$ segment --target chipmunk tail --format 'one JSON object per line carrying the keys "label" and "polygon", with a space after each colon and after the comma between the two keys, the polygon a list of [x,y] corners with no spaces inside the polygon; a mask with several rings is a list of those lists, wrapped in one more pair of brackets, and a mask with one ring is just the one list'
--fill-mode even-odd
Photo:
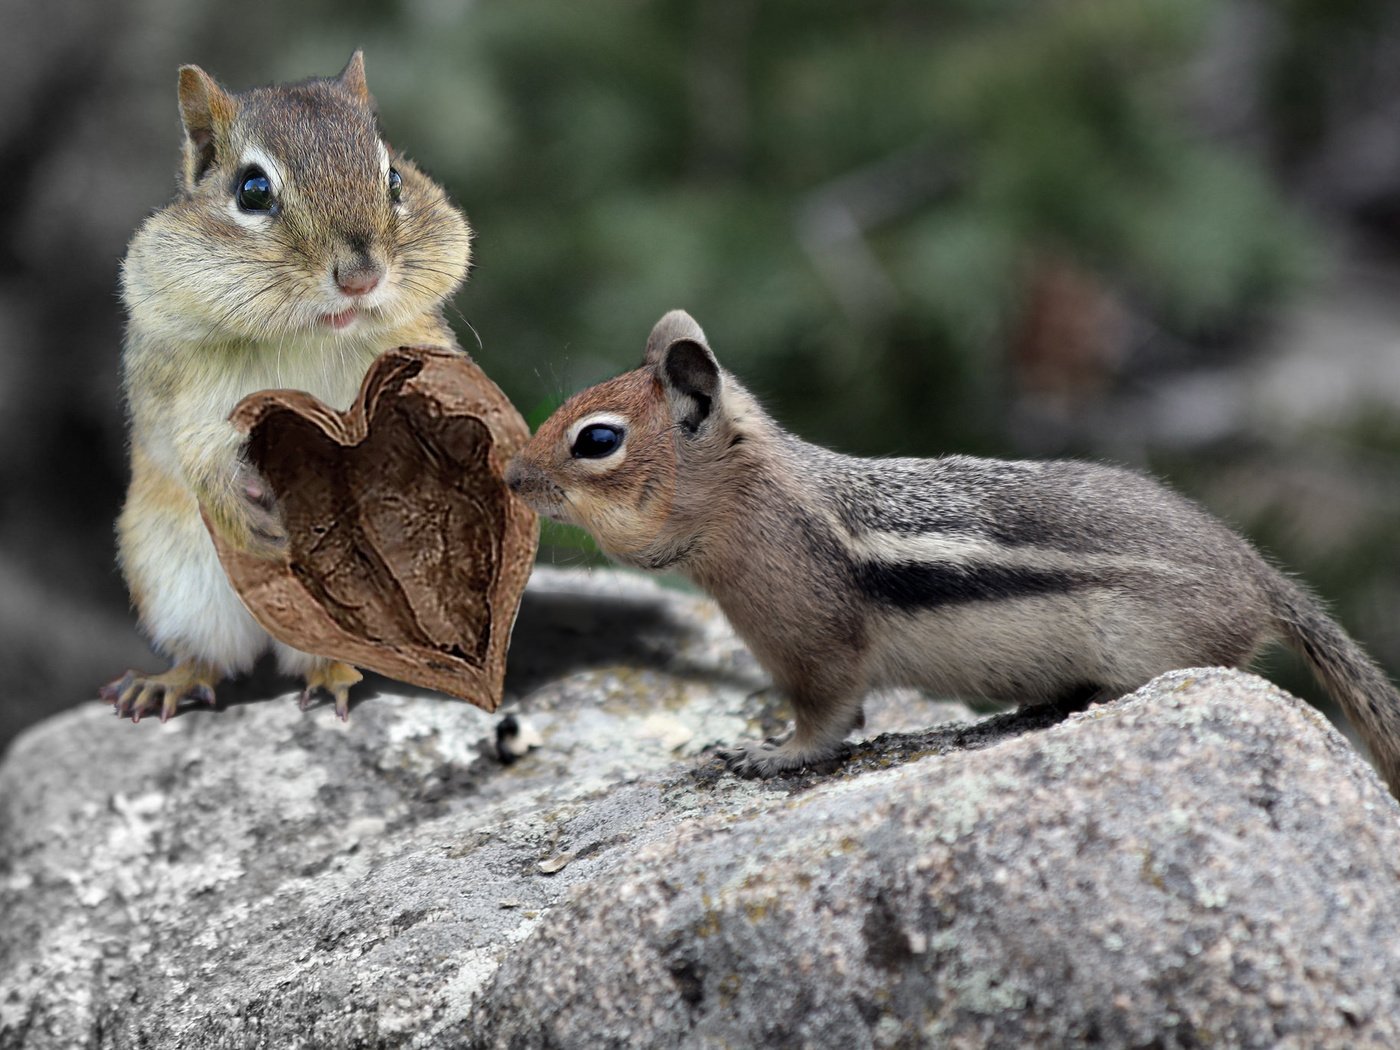
{"label": "chipmunk tail", "polygon": [[1320,602],[1283,574],[1274,574],[1268,589],[1276,629],[1283,640],[1302,656],[1329,695],[1341,708],[1362,737],[1377,768],[1395,796],[1400,799],[1400,695],[1383,669],[1327,614]]}

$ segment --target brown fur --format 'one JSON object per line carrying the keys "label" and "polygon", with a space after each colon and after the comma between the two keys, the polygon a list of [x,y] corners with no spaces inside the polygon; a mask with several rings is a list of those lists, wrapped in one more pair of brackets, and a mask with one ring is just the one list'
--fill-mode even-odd
{"label": "brown fur", "polygon": [[[738,747],[725,756],[740,773],[766,775],[830,759],[859,720],[863,695],[872,688],[908,684],[948,694],[1038,703],[1122,695],[1167,670],[1204,665],[1245,666],[1263,643],[1279,639],[1299,649],[1363,735],[1393,790],[1400,785],[1400,700],[1382,672],[1312,599],[1265,562],[1244,540],[1192,503],[1133,471],[1072,461],[1020,462],[962,458],[868,460],[842,456],[787,435],[716,361],[695,321],[676,310],[657,323],[641,368],[569,398],[509,466],[506,479],[537,511],[587,529],[613,559],[646,569],[675,568],[713,595],[742,638],[792,701],[796,718],[791,740]],[[570,446],[582,422],[613,422],[626,433],[618,450],[580,455]]]}
{"label": "brown fur", "polygon": [[[226,420],[237,401],[256,390],[290,387],[306,390],[337,408],[348,408],[370,363],[384,350],[403,345],[456,346],[441,306],[467,275],[471,231],[442,190],[407,158],[383,144],[358,51],[339,76],[229,93],[199,67],[184,66],[178,76],[178,102],[185,134],[178,197],[147,220],[133,237],[123,267],[123,294],[129,321],[122,363],[131,428],[132,483],[118,523],[120,561],[144,629],[177,666],[167,677],[131,674],[108,690],[120,710],[135,717],[155,708],[168,717],[183,694],[210,696],[217,679],[246,668],[272,641],[251,620],[221,572],[200,513],[234,546],[271,553],[283,537],[265,485],[241,457],[242,438]],[[351,669],[338,669],[318,657],[275,645],[283,666],[332,691],[343,714]],[[250,210],[238,205],[237,188],[253,166],[264,170],[274,189],[274,209]],[[391,168],[401,176],[401,198],[393,200]]]}

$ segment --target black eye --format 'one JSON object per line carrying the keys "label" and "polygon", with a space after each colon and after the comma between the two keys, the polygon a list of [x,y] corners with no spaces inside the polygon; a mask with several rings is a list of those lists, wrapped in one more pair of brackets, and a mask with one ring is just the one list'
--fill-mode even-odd
{"label": "black eye", "polygon": [[400,173],[395,169],[391,168],[389,172],[388,184],[390,199],[395,202],[399,201],[401,197],[402,187],[402,179]]}
{"label": "black eye", "polygon": [[621,446],[625,431],[616,425],[598,423],[586,426],[577,435],[571,451],[573,458],[603,458],[615,452]]}
{"label": "black eye", "polygon": [[274,211],[276,203],[269,178],[260,168],[254,166],[246,169],[239,178],[236,200],[240,208],[245,211]]}

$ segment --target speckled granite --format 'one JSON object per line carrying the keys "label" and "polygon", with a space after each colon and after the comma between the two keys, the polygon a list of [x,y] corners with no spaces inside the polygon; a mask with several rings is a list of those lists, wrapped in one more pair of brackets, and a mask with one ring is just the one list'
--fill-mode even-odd
{"label": "speckled granite", "polygon": [[777,706],[755,666],[708,602],[621,574],[539,570],[522,610],[507,688],[544,745],[509,767],[494,757],[495,715],[426,694],[361,699],[345,727],[324,707],[302,715],[290,697],[130,725],[93,701],[25,733],[0,763],[0,1047],[677,1046],[1400,1046],[1400,811],[1358,755],[1308,707],[1255,677],[1223,671],[1174,672],[1126,699],[1063,720],[1038,710],[983,719],[906,693],[872,703],[870,739],[836,770],[759,783],[726,775],[704,749],[772,726]]}

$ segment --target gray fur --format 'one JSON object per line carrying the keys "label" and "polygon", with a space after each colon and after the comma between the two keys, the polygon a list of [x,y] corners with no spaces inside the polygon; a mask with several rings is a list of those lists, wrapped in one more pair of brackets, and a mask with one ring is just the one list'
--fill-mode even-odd
{"label": "gray fur", "polygon": [[[1400,785],[1400,699],[1383,673],[1304,591],[1268,564],[1248,543],[1198,506],[1148,478],[1126,469],[1072,461],[1006,461],[966,457],[864,459],[846,456],[803,442],[777,425],[733,376],[719,368],[707,411],[697,422],[684,389],[697,361],[714,357],[688,315],[672,312],[656,325],[646,359],[667,396],[676,483],[669,508],[642,545],[609,553],[635,566],[678,568],[710,593],[795,707],[795,730],[788,741],[741,746],[726,754],[732,768],[761,777],[832,758],[859,718],[863,696],[879,686],[915,686],[946,694],[1032,703],[1121,696],[1168,670],[1204,665],[1245,666],[1264,643],[1278,639],[1299,650],[1362,734],[1393,790]],[[680,383],[667,363],[672,346],[699,342],[703,356],[687,350]]]}

